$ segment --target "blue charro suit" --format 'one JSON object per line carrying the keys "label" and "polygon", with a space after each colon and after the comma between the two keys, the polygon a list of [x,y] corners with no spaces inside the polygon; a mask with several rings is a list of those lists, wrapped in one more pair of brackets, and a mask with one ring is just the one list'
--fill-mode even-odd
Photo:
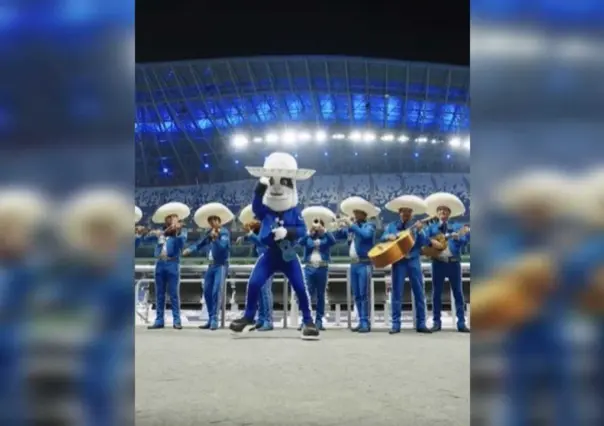
{"label": "blue charro suit", "polygon": [[[253,196],[252,207],[254,215],[261,223],[260,230],[258,236],[262,244],[266,246],[266,251],[259,257],[249,278],[246,305],[246,310],[244,316],[248,321],[253,322],[258,306],[258,300],[261,288],[266,284],[267,280],[277,272],[282,272],[288,279],[297,297],[304,324],[312,323],[309,298],[305,286],[301,264],[294,247],[297,240],[306,234],[306,227],[298,207],[294,207],[282,212],[275,212],[263,203],[263,197],[267,187],[259,184]],[[274,240],[273,229],[283,226],[287,231],[287,236],[278,242]]]}
{"label": "blue charro suit", "polygon": [[[408,277],[410,282],[416,310],[416,327],[419,329],[425,327],[426,313],[425,298],[421,259],[421,248],[429,243],[423,230],[419,231],[413,228],[412,233],[415,240],[415,243],[410,252],[402,259],[392,265],[392,289],[391,294],[392,316],[392,331],[400,331],[401,321],[402,296],[404,293],[405,278]],[[404,222],[400,219],[389,224],[386,228],[381,238],[382,241],[387,241],[390,236],[396,236],[403,231],[412,227],[410,221]]]}
{"label": "blue charro suit", "polygon": [[[165,298],[167,290],[169,292],[174,325],[181,325],[180,312],[180,298],[179,294],[180,280],[180,257],[186,241],[187,235],[187,230],[183,228],[178,236],[161,237],[151,236],[144,237],[145,241],[156,242],[154,257],[156,258],[155,275],[156,297],[156,317],[154,327],[164,327]],[[165,260],[161,255],[165,247]]]}
{"label": "blue charro suit", "polygon": [[[265,285],[261,287],[260,293],[257,324],[256,325],[258,329],[270,329],[273,325],[273,294],[272,290],[273,278],[272,275],[267,281]],[[257,234],[252,232],[245,236],[246,240],[253,243],[256,256],[259,257],[266,252],[267,248],[261,241]]]}
{"label": "blue charro suit", "polygon": [[[532,424],[536,402],[540,398],[539,388],[542,381],[547,380],[555,409],[555,425],[580,424],[576,407],[574,380],[572,369],[573,361],[570,344],[562,331],[569,320],[569,313],[577,299],[577,294],[589,284],[590,273],[601,260],[601,253],[604,248],[604,239],[581,246],[575,253],[567,256],[559,262],[559,284],[552,294],[548,295],[537,315],[508,333],[504,341],[505,360],[507,365],[504,386],[507,402],[505,424],[522,426]],[[523,253],[539,251],[551,246],[546,232],[538,232],[532,235],[513,228],[507,230],[506,234],[498,239],[496,244],[491,244],[490,258],[499,258],[503,264],[513,258],[521,258]]]}
{"label": "blue charro suit", "polygon": [[[441,327],[442,294],[445,278],[448,278],[450,284],[453,292],[458,329],[465,328],[466,324],[465,315],[465,305],[462,286],[461,251],[470,241],[470,233],[468,232],[457,240],[450,238],[447,242],[448,249],[443,255],[442,260],[432,260],[432,267],[433,297],[433,319],[435,327]],[[462,227],[460,224],[453,224],[440,222],[431,225],[426,228],[425,236],[429,239],[441,233],[445,235],[455,232],[459,232]]]}
{"label": "blue charro suit", "polygon": [[359,318],[359,325],[352,330],[354,331],[369,332],[371,327],[369,319],[369,314],[371,310],[370,290],[373,268],[371,263],[368,257],[368,253],[374,245],[375,239],[375,225],[371,222],[363,221],[352,224],[350,227],[336,231],[335,236],[338,239],[348,239],[349,248],[354,243],[354,250],[356,254],[356,258],[351,258],[350,275],[351,288]]}
{"label": "blue charro suit", "polygon": [[135,237],[135,249],[138,248],[138,247],[141,243],[143,239],[141,236],[137,235]]}
{"label": "blue charro suit", "polygon": [[210,263],[204,277],[203,290],[203,297],[205,301],[209,317],[208,323],[201,328],[218,329],[218,311],[221,304],[223,287],[227,277],[230,254],[230,233],[226,228],[221,227],[215,240],[209,236],[209,232],[196,243],[187,248],[192,253],[207,249]]}
{"label": "blue charro suit", "polygon": [[308,292],[311,298],[316,293],[317,302],[316,307],[316,326],[322,328],[322,322],[325,311],[325,296],[328,277],[328,266],[331,260],[330,249],[336,242],[334,235],[329,232],[325,232],[322,236],[315,234],[305,236],[299,240],[299,245],[304,248],[304,274]]}

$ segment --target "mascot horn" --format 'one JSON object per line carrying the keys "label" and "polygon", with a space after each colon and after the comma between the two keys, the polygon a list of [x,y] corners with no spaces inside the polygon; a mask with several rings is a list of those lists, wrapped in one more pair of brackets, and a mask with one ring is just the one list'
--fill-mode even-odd
{"label": "mascot horn", "polygon": [[245,313],[243,317],[232,322],[229,329],[238,333],[251,330],[255,327],[254,319],[258,305],[259,294],[262,287],[274,273],[281,272],[287,277],[298,299],[299,307],[303,317],[302,338],[306,340],[317,340],[320,334],[311,317],[310,302],[306,289],[302,267],[294,248],[296,240],[306,235],[306,227],[299,208],[297,207],[298,199],[296,181],[310,178],[316,171],[307,169],[299,169],[295,158],[289,154],[277,152],[267,156],[263,167],[245,167],[251,175],[260,179],[254,192],[252,203],[253,214],[260,222],[260,231],[258,236],[267,249],[258,259],[249,279]]}

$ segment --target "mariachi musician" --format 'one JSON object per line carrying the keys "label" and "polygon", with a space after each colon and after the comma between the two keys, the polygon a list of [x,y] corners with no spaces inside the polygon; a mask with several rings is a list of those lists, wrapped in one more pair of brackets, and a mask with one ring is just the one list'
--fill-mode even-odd
{"label": "mariachi musician", "polygon": [[194,222],[206,232],[199,241],[189,247],[183,252],[184,256],[207,249],[209,265],[203,280],[203,296],[208,312],[209,318],[206,324],[199,326],[200,329],[216,330],[218,326],[218,308],[220,304],[224,284],[227,278],[230,254],[230,232],[223,226],[230,222],[235,217],[229,208],[220,203],[209,203],[199,208],[194,215]]}
{"label": "mariachi musician", "polygon": [[440,251],[437,257],[432,258],[433,308],[433,324],[432,331],[441,331],[442,294],[445,278],[449,280],[452,290],[455,303],[457,322],[457,331],[466,333],[470,332],[466,324],[462,283],[461,254],[462,250],[470,241],[469,227],[449,223],[449,219],[463,215],[465,211],[465,206],[457,196],[449,193],[439,192],[431,195],[425,199],[428,215],[437,216],[438,222],[427,227],[426,236],[430,239],[428,246]]}
{"label": "mariachi musician", "polygon": [[179,293],[180,271],[180,258],[181,252],[186,242],[187,230],[182,228],[182,221],[190,215],[190,208],[181,202],[171,202],[159,207],[152,217],[154,223],[163,224],[163,229],[150,231],[143,239],[156,242],[155,255],[156,260],[155,273],[156,299],[156,318],[154,324],[147,329],[159,329],[164,328],[165,295],[167,290],[170,296],[173,319],[173,328],[182,329],[180,314],[180,297]]}
{"label": "mariachi musician", "polygon": [[325,311],[325,306],[326,290],[328,278],[328,267],[331,259],[330,250],[335,244],[336,240],[333,234],[325,229],[335,221],[336,216],[330,209],[320,206],[311,206],[303,210],[301,214],[308,230],[307,235],[301,238],[298,243],[304,250],[304,272],[307,289],[311,299],[316,292],[316,317],[315,324],[319,330],[324,330],[323,323],[323,318]]}
{"label": "mariachi musician", "polygon": [[[258,308],[258,318],[256,319],[255,328],[256,331],[269,331],[273,330],[273,294],[272,290],[273,278],[271,275],[267,280],[264,286],[261,287]],[[267,246],[263,244],[259,237],[260,227],[260,222],[255,218],[251,203],[240,212],[239,219],[243,225],[246,235],[237,239],[238,244],[245,240],[253,244],[256,257],[260,257],[267,250]]]}
{"label": "mariachi musician", "polygon": [[404,195],[390,201],[385,207],[388,210],[399,214],[399,219],[387,225],[381,239],[383,241],[394,241],[402,231],[411,229],[415,242],[410,252],[402,259],[392,264],[392,288],[391,295],[392,317],[392,326],[389,334],[399,333],[401,328],[401,306],[405,280],[408,276],[410,283],[415,305],[416,323],[416,331],[420,333],[431,333],[426,324],[426,311],[424,287],[421,260],[421,248],[429,242],[423,231],[423,223],[418,221],[413,224],[411,223],[413,215],[420,215],[426,213],[426,206],[423,199],[414,195]]}
{"label": "mariachi musician", "polygon": [[338,239],[347,239],[349,244],[350,268],[350,277],[351,287],[360,323],[352,329],[353,332],[366,333],[371,332],[371,326],[369,318],[371,298],[370,291],[373,267],[368,255],[369,251],[374,247],[376,229],[375,224],[367,220],[376,217],[381,210],[361,197],[354,196],[341,201],[340,210],[347,216],[340,222],[341,228],[333,235]]}
{"label": "mariachi musician", "polygon": [[[144,227],[136,227],[135,230],[135,250],[139,246],[142,241],[143,237],[142,235],[144,231]],[[135,206],[135,220],[134,218],[135,226],[142,219],[143,215],[142,211],[139,207]]]}

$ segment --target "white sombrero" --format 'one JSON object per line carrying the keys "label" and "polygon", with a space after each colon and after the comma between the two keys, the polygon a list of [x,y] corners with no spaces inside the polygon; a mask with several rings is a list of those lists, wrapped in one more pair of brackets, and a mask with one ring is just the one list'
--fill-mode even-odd
{"label": "white sombrero", "polygon": [[179,220],[184,220],[190,215],[190,211],[189,207],[182,203],[178,202],[170,202],[159,207],[152,217],[152,222],[159,224],[163,224],[168,216],[176,215]]}
{"label": "white sombrero", "polygon": [[204,205],[197,210],[194,215],[194,220],[197,225],[202,228],[209,228],[210,224],[208,223],[208,219],[213,216],[220,217],[221,225],[225,225],[234,219],[234,215],[229,208],[224,205],[220,203],[210,203],[205,205]]}
{"label": "white sombrero", "polygon": [[439,192],[430,195],[424,200],[426,207],[426,213],[431,216],[436,216],[439,207],[445,207],[449,208],[451,212],[450,217],[452,218],[462,216],[465,212],[465,207],[462,201],[458,197],[453,194],[444,192]]}
{"label": "white sombrero", "polygon": [[62,224],[63,236],[68,244],[75,248],[82,249],[94,249],[94,243],[90,239],[90,225],[96,223],[105,225],[112,230],[118,238],[132,237],[132,225],[123,219],[132,214],[132,202],[130,197],[120,191],[111,189],[95,189],[82,192],[70,198],[65,204],[62,210],[62,214],[59,218]]}
{"label": "white sombrero", "polygon": [[255,216],[253,212],[252,205],[250,204],[243,208],[238,217],[239,221],[243,224],[247,224],[251,222],[255,219]]}
{"label": "white sombrero", "polygon": [[589,223],[600,226],[604,225],[604,168],[589,171],[578,179],[575,186],[576,200],[574,210],[575,215],[583,219]]}
{"label": "white sombrero", "polygon": [[353,216],[353,212],[357,209],[366,213],[368,218],[371,218],[377,216],[381,210],[369,202],[362,198],[357,196],[353,196],[346,199],[341,202],[340,208],[343,213],[348,216]]}
{"label": "white sombrero", "polygon": [[311,228],[315,219],[322,221],[327,228],[336,218],[336,214],[329,209],[325,207],[319,206],[312,206],[304,209],[301,213],[305,222],[307,228]]}
{"label": "white sombrero", "polygon": [[556,212],[561,212],[565,207],[571,207],[572,203],[568,198],[571,194],[569,177],[557,171],[547,170],[541,170],[525,173],[504,182],[496,192],[496,204],[505,211],[512,212],[517,212],[525,208],[533,206],[544,206]]}
{"label": "white sombrero", "polygon": [[0,222],[5,223],[12,227],[18,226],[25,228],[32,228],[39,224],[45,217],[48,213],[48,203],[42,195],[35,191],[24,188],[7,188],[5,189],[0,189]]}
{"label": "white sombrero", "polygon": [[142,211],[139,207],[135,206],[134,209],[134,216],[135,216],[134,220],[135,224],[139,222],[142,219],[143,215]]}
{"label": "white sombrero", "polygon": [[425,201],[420,197],[413,195],[403,195],[392,200],[386,204],[385,208],[390,211],[397,213],[403,208],[407,208],[413,210],[413,213],[417,215],[423,214],[426,212],[427,208]]}
{"label": "white sombrero", "polygon": [[271,177],[276,176],[290,178],[296,180],[305,180],[310,178],[315,172],[315,170],[307,169],[298,169],[297,161],[292,155],[280,152],[275,152],[266,157],[263,167],[245,167],[251,175],[258,178],[265,177]]}

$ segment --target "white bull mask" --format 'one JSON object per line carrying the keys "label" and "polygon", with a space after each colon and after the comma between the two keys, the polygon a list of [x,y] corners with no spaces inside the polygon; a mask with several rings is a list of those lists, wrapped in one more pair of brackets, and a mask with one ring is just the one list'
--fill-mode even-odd
{"label": "white bull mask", "polygon": [[296,184],[296,180],[287,177],[276,176],[272,177],[269,177],[269,184],[263,198],[263,203],[272,210],[278,212],[282,212],[295,207],[298,203],[298,197]]}

